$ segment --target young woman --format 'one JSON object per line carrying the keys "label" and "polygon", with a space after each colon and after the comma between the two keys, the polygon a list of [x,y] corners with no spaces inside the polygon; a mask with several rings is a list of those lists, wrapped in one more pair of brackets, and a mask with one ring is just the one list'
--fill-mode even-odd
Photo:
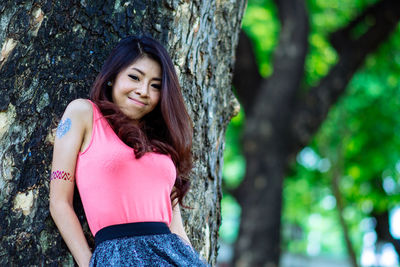
{"label": "young woman", "polygon": [[[71,102],[67,107],[58,126],[54,146],[50,191],[50,212],[59,230],[77,263],[81,266],[206,266],[204,262],[192,248],[183,226],[180,211],[182,200],[189,187],[187,176],[191,168],[191,157],[192,125],[184,104],[177,76],[170,58],[165,48],[152,38],[146,37],[129,37],[124,39],[114,48],[96,79],[90,93],[90,100],[78,99]],[[90,229],[95,239],[95,249],[92,255],[72,205],[75,181],[80,195]]]}

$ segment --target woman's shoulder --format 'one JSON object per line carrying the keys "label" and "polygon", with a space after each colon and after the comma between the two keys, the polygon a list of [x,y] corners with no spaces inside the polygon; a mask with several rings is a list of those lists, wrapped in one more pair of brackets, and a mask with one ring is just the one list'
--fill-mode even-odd
{"label": "woman's shoulder", "polygon": [[80,115],[84,116],[91,115],[93,111],[92,105],[90,101],[88,99],[83,99],[81,98],[77,99],[76,99],[70,102],[65,110],[73,113],[76,115]]}
{"label": "woman's shoulder", "polygon": [[65,110],[65,114],[75,118],[78,118],[90,124],[93,116],[93,108],[91,103],[88,99],[84,99],[80,98],[72,101],[68,104]]}

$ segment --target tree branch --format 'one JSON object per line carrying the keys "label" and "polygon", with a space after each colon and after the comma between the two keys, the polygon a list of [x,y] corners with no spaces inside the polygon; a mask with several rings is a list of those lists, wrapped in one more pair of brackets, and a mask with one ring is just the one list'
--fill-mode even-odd
{"label": "tree branch", "polygon": [[[318,86],[312,88],[304,98],[299,101],[293,113],[292,122],[292,131],[294,143],[293,151],[295,152],[310,141],[312,135],[316,132],[323,121],[325,119],[330,108],[342,94],[354,74],[364,61],[367,55],[373,52],[382,42],[388,38],[395,28],[400,18],[400,1],[396,0],[383,0],[369,8],[352,22],[345,28],[339,30],[331,35],[332,42],[338,50],[339,56],[339,62],[331,70],[328,75],[323,78]],[[356,39],[352,38],[351,34],[359,21],[368,16],[369,20],[376,21],[366,32]]]}
{"label": "tree branch", "polygon": [[[342,164],[337,163],[336,166],[333,166],[332,177],[332,191],[335,198],[336,199],[338,215],[340,224],[342,228],[343,232],[344,239],[346,246],[350,262],[353,267],[358,267],[356,254],[354,250],[349,231],[349,228],[345,220],[344,215],[344,210],[345,206],[343,202],[342,194],[340,190],[340,181],[342,174]],[[338,159],[340,156],[343,145],[341,143],[338,153]]]}

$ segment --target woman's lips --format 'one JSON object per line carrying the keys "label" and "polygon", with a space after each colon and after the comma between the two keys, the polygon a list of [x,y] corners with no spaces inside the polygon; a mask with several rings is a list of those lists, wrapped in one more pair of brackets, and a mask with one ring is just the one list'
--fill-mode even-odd
{"label": "woman's lips", "polygon": [[141,106],[145,106],[146,104],[138,100],[128,97],[128,98],[134,102],[136,104]]}

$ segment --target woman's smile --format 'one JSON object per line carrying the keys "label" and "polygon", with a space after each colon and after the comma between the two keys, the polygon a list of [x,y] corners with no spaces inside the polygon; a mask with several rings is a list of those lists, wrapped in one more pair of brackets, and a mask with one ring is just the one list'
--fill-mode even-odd
{"label": "woman's smile", "polygon": [[141,106],[145,106],[146,104],[138,100],[131,97],[127,97],[131,100],[133,100],[131,101],[137,105]]}

